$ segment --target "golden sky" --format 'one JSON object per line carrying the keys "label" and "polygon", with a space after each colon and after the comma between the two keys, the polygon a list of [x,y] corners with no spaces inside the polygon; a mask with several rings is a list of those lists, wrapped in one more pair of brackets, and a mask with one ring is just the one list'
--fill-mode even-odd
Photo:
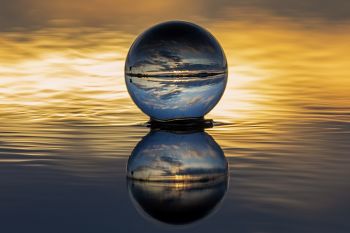
{"label": "golden sky", "polygon": [[[297,3],[288,0],[281,4],[274,0],[256,1],[122,1],[105,0],[101,1],[47,1],[31,0],[23,1],[15,0],[3,2],[0,11],[0,23],[1,27],[0,40],[0,102],[4,117],[9,116],[6,112],[21,112],[29,119],[40,119],[39,113],[48,117],[81,117],[96,118],[95,108],[101,108],[99,115],[107,116],[111,111],[122,116],[121,112],[131,109],[137,119],[146,119],[131,102],[126,91],[123,78],[125,57],[130,46],[137,35],[155,23],[165,20],[174,19],[190,20],[208,29],[218,40],[224,49],[229,64],[229,77],[228,86],[222,100],[211,113],[211,117],[235,122],[240,119],[272,117],[265,114],[273,114],[275,110],[290,117],[300,114],[307,108],[333,107],[333,111],[342,111],[341,106],[350,106],[348,96],[350,92],[350,72],[349,45],[350,37],[348,19],[350,14],[346,14],[348,1],[337,0],[338,4],[329,5],[326,1],[308,1],[308,3]],[[72,109],[79,108],[79,114],[72,113]],[[247,3],[254,2],[254,8]]]}
{"label": "golden sky", "polygon": [[133,1],[125,0],[54,0],[50,1],[34,0],[13,0],[11,1],[1,0],[0,17],[0,31],[9,30],[19,27],[28,29],[35,28],[41,28],[50,25],[66,25],[100,26],[98,27],[112,25],[120,29],[135,29],[142,30],[142,26],[148,25],[157,22],[172,19],[215,21],[243,19],[245,20],[254,21],[259,24],[264,18],[259,15],[258,12],[263,12],[273,16],[284,17],[293,21],[302,21],[315,19],[339,24],[350,19],[350,2],[346,0],[336,0],[332,1],[322,0],[297,1],[291,0],[218,0],[214,1],[210,0],[170,0],[166,1],[156,0],[143,1],[137,0]]}

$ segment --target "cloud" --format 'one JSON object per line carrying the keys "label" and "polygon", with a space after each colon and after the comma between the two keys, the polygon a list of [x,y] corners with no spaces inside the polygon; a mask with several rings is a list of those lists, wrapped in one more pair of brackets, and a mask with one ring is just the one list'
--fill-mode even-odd
{"label": "cloud", "polygon": [[[162,1],[158,0],[140,1],[136,0],[132,1],[122,0],[54,0],[50,1],[34,0],[0,0],[0,31],[12,30],[18,27],[26,29],[40,28],[55,25],[59,25],[72,26],[77,25],[102,27],[108,25],[113,25],[120,30],[128,29],[132,30],[136,33],[140,33],[144,27],[157,22],[172,19],[196,20],[201,19],[213,21],[224,19],[236,19],[237,17],[254,18],[258,11],[268,12],[272,15],[292,18],[294,20],[303,20],[313,18],[317,18],[331,22],[350,19],[350,1],[346,0],[311,0],[305,1],[285,0],[283,1],[277,0],[176,0]],[[253,9],[252,11],[246,9]]]}

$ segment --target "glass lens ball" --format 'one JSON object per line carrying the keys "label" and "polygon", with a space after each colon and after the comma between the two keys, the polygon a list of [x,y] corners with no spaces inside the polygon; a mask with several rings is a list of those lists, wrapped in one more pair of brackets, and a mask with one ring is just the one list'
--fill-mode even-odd
{"label": "glass lens ball", "polygon": [[224,92],[227,81],[227,62],[223,50],[215,38],[206,30],[194,24],[180,21],[172,21],[157,25],[147,30],[138,37],[131,47],[127,56],[125,67],[125,81],[129,93],[136,105],[146,114],[155,120],[167,120],[191,118],[201,118],[211,110],[217,104]]}
{"label": "glass lens ball", "polygon": [[150,182],[175,182],[188,183],[201,181],[201,182],[213,180],[226,177],[228,170],[227,161],[222,150],[216,142],[205,131],[193,132],[183,132],[161,131],[156,130],[151,132],[141,140],[135,148],[129,158],[127,168],[127,176],[132,179]]}

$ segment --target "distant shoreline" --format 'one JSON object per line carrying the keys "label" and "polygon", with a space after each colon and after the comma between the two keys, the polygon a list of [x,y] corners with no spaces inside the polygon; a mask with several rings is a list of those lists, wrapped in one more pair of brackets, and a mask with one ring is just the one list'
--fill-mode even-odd
{"label": "distant shoreline", "polygon": [[154,74],[146,73],[145,74],[141,73],[130,73],[126,72],[125,74],[132,77],[172,77],[205,77],[218,75],[227,73],[227,71],[216,71],[218,72],[212,71],[214,72],[203,72],[179,73],[158,73]]}

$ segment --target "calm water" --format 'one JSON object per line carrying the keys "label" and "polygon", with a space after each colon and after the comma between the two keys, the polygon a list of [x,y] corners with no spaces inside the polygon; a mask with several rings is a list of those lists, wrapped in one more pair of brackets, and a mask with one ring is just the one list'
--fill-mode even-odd
{"label": "calm water", "polygon": [[[39,1],[31,0],[35,7],[32,14],[25,12],[17,19],[9,3],[5,4],[8,14],[1,14],[0,37],[0,232],[213,232],[350,232],[350,226],[350,32],[350,14],[346,14],[346,2],[339,0],[334,6],[319,0],[316,8],[300,5],[287,5],[270,0],[257,2],[251,6],[235,5],[223,0],[220,9],[208,1],[196,8],[197,1],[187,1],[190,6],[174,16],[176,3],[155,4],[152,0],[149,7],[155,10],[151,17],[147,15],[142,3],[131,12],[127,3],[123,9],[110,7],[111,3],[105,0],[99,8],[85,6],[76,14],[55,2],[41,6]],[[128,183],[126,179],[127,160],[135,147],[150,130],[143,124],[148,120],[132,102],[124,84],[124,61],[129,47],[139,33],[158,21],[179,17],[202,25],[214,34],[225,50],[229,67],[228,85],[222,100],[207,117],[215,120],[216,127],[205,130],[222,149],[229,164],[228,181],[203,187],[154,187]],[[170,213],[158,207],[163,203],[170,209],[180,210]],[[167,225],[161,221],[187,224]],[[26,6],[19,5],[18,9],[26,10]],[[159,201],[158,196],[164,197],[164,203]]]}

